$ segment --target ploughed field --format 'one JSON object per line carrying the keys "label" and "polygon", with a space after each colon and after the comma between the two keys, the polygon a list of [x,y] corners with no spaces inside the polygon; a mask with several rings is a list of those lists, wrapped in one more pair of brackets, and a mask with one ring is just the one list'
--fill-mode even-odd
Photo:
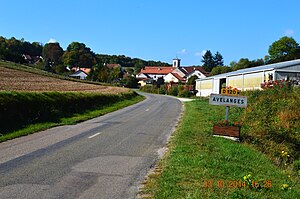
{"label": "ploughed field", "polygon": [[66,91],[89,92],[114,93],[114,94],[128,92],[129,89],[118,87],[114,87],[94,84],[65,80],[53,77],[46,76],[39,74],[8,68],[0,66],[0,91],[26,91],[32,92],[39,91],[37,92],[55,91],[66,92]]}

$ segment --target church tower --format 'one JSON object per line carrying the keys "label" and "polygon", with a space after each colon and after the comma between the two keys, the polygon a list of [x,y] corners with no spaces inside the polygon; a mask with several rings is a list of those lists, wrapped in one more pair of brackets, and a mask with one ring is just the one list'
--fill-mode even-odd
{"label": "church tower", "polygon": [[180,62],[181,60],[177,58],[174,58],[173,61],[173,67],[177,68],[180,67]]}

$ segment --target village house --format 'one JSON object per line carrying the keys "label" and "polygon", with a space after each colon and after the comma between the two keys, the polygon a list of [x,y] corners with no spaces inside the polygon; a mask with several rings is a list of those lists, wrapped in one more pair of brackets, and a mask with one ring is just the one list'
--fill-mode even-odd
{"label": "village house", "polygon": [[84,80],[85,79],[87,78],[88,74],[82,70],[80,69],[78,70],[72,74],[70,75],[69,76],[73,78],[80,79]]}
{"label": "village house", "polygon": [[89,68],[73,67],[71,70],[75,72],[70,75],[69,76],[73,78],[82,79],[86,79],[88,75],[91,71],[93,69]]}
{"label": "village house", "polygon": [[43,61],[44,60],[42,56],[33,56],[22,54],[22,56],[27,63],[31,64],[35,64],[36,65],[40,60]]}
{"label": "village house", "polygon": [[176,57],[173,61],[172,67],[158,66],[147,66],[143,69],[141,70],[139,74],[136,75],[136,77],[139,81],[139,84],[142,86],[153,81],[157,81],[158,78],[163,77],[165,83],[173,82],[174,83],[186,83],[189,78],[194,75],[195,75],[199,78],[205,78],[208,74],[202,67],[188,66],[181,66],[180,63],[181,60],[177,58]]}

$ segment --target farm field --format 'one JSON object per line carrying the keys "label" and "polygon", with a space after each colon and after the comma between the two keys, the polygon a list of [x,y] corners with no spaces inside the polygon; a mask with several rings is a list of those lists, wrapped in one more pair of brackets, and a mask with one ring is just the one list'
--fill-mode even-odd
{"label": "farm field", "polygon": [[70,125],[100,116],[105,114],[131,105],[143,100],[144,98],[130,89],[119,87],[115,87],[95,82],[84,81],[58,75],[47,72],[34,68],[10,62],[0,61],[0,142],[41,131],[53,127],[63,125]]}
{"label": "farm field", "polygon": [[25,71],[0,66],[0,91],[21,91],[32,92],[36,91],[40,92],[55,91],[65,91],[63,92],[69,91],[90,92],[113,93],[115,94],[120,93],[128,92],[130,90],[126,88],[108,86],[93,84],[74,81],[65,80],[43,75]]}

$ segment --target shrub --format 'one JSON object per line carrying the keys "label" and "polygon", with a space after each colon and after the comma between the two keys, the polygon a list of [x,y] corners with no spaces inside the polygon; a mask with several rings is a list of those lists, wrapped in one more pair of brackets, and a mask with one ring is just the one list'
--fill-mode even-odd
{"label": "shrub", "polygon": [[187,90],[181,90],[180,92],[179,90],[178,96],[181,97],[190,97],[191,95],[191,93]]}
{"label": "shrub", "polygon": [[14,130],[20,129],[26,125],[41,122],[46,122],[59,121],[60,118],[70,116],[76,113],[80,113],[85,111],[114,103],[126,99],[130,99],[138,94],[133,92],[118,94],[108,94],[90,93],[68,92],[0,92],[0,133],[4,134]]}
{"label": "shrub", "polygon": [[172,86],[170,90],[170,95],[177,96],[178,94],[178,87],[176,86]]}

